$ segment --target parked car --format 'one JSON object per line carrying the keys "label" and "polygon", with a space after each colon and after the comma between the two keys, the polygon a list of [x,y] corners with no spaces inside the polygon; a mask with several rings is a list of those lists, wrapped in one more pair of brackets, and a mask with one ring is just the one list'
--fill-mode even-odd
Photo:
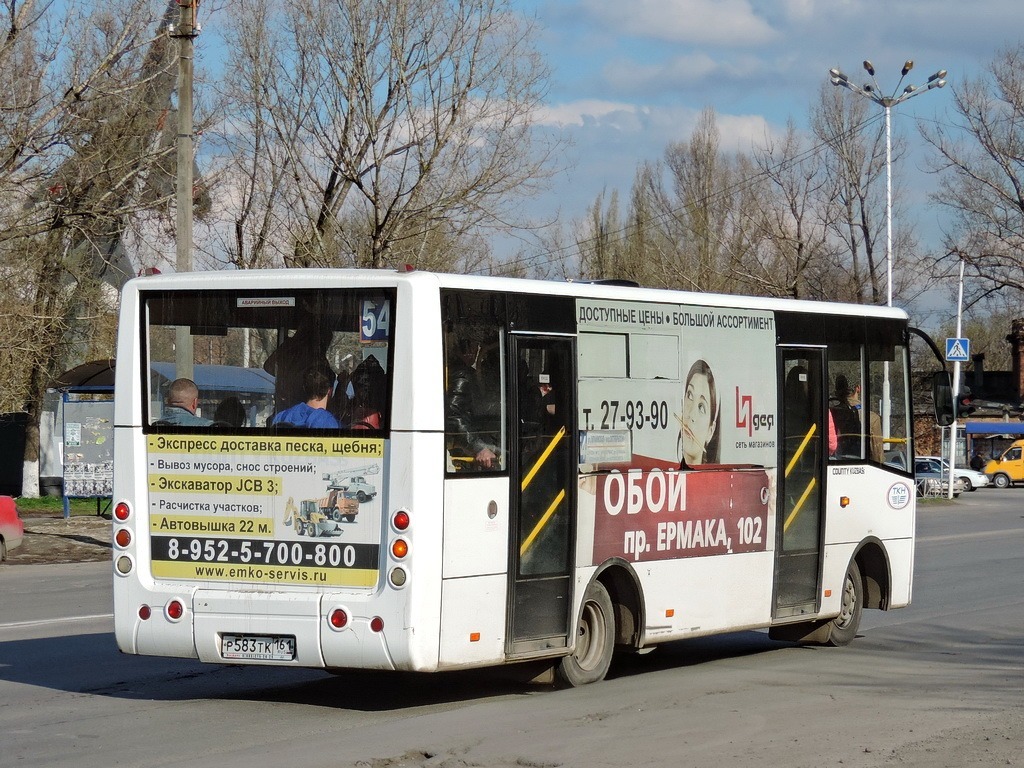
{"label": "parked car", "polygon": [[[915,460],[915,477],[918,496],[948,496],[948,472],[944,472],[939,461],[918,456]],[[953,497],[958,497],[966,488],[966,483],[961,477],[954,477]]]}
{"label": "parked car", "polygon": [[[991,482],[990,477],[983,472],[968,468],[956,467],[954,470],[955,476],[965,480],[965,491],[973,491],[978,488],[988,486]],[[948,475],[948,461],[941,457],[931,456],[918,457],[921,458],[939,462],[944,475]]]}
{"label": "parked car", "polygon": [[22,543],[24,532],[24,525],[20,518],[13,498],[9,496],[0,496],[0,562],[6,559],[8,551],[17,547]]}
{"label": "parked car", "polygon": [[1017,482],[1024,481],[1024,458],[1021,457],[1024,450],[1024,440],[1016,440],[1000,457],[989,460],[983,469],[984,473],[990,477],[994,486],[1001,488],[1006,488]]}

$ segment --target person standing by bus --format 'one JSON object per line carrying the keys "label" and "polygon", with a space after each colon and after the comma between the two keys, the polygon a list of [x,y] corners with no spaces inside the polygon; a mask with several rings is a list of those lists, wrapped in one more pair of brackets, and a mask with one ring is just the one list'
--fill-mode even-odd
{"label": "person standing by bus", "polygon": [[189,378],[179,378],[172,382],[168,390],[162,414],[161,421],[168,424],[178,426],[209,426],[213,421],[197,415],[199,392],[197,385]]}

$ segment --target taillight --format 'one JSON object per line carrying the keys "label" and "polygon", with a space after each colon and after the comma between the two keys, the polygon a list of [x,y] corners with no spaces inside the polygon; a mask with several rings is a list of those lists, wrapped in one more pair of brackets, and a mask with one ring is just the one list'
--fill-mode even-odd
{"label": "taillight", "polygon": [[150,606],[144,604],[139,607],[138,614],[139,618],[144,621],[150,618],[152,612]]}
{"label": "taillight", "polygon": [[402,559],[408,554],[409,548],[408,543],[403,539],[396,539],[391,546],[391,554],[397,559]]}
{"label": "taillight", "polygon": [[382,631],[384,627],[384,623],[382,617],[374,617],[370,622],[370,627],[372,631],[378,633]]}
{"label": "taillight", "polygon": [[114,509],[114,517],[121,522],[125,521],[131,516],[131,508],[125,501],[119,501]]}
{"label": "taillight", "polygon": [[114,537],[116,543],[119,547],[124,548],[128,547],[132,540],[130,530],[123,528],[117,530]]}
{"label": "taillight", "polygon": [[395,529],[399,531],[404,531],[410,526],[410,517],[407,511],[403,510],[398,510],[394,515],[392,519],[392,523]]}
{"label": "taillight", "polygon": [[173,599],[167,603],[165,611],[168,618],[174,621],[181,619],[184,614],[184,605],[177,599]]}
{"label": "taillight", "polygon": [[342,629],[347,626],[349,618],[346,612],[342,609],[334,609],[329,615],[329,621],[332,627],[336,629]]}

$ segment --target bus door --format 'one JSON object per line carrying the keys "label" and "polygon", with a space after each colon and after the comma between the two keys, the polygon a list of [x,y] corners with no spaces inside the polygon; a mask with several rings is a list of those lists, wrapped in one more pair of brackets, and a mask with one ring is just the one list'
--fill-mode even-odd
{"label": "bus door", "polygon": [[577,450],[575,436],[575,342],[573,338],[511,334],[512,390],[511,408],[515,426],[510,435],[511,511],[508,655],[518,656],[541,655],[545,650],[568,647],[571,626],[573,547],[575,528]]}
{"label": "bus door", "polygon": [[794,617],[818,612],[822,561],[823,501],[824,466],[830,436],[824,401],[824,350],[820,348],[780,348],[781,393],[779,434],[781,438],[777,506],[774,618]]}

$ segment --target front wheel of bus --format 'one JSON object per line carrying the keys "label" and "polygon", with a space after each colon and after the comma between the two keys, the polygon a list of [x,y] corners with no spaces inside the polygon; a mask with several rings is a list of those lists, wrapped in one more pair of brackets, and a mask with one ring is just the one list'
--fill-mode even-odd
{"label": "front wheel of bus", "polygon": [[841,613],[829,623],[829,635],[826,644],[835,647],[847,645],[855,638],[860,622],[863,610],[863,585],[859,568],[855,561],[851,561],[844,582],[841,600]]}
{"label": "front wheel of bus", "polygon": [[615,627],[613,606],[606,588],[599,582],[592,582],[584,598],[576,628],[575,650],[572,654],[562,658],[556,670],[558,678],[567,686],[576,687],[600,681],[606,676],[612,659],[615,639]]}

